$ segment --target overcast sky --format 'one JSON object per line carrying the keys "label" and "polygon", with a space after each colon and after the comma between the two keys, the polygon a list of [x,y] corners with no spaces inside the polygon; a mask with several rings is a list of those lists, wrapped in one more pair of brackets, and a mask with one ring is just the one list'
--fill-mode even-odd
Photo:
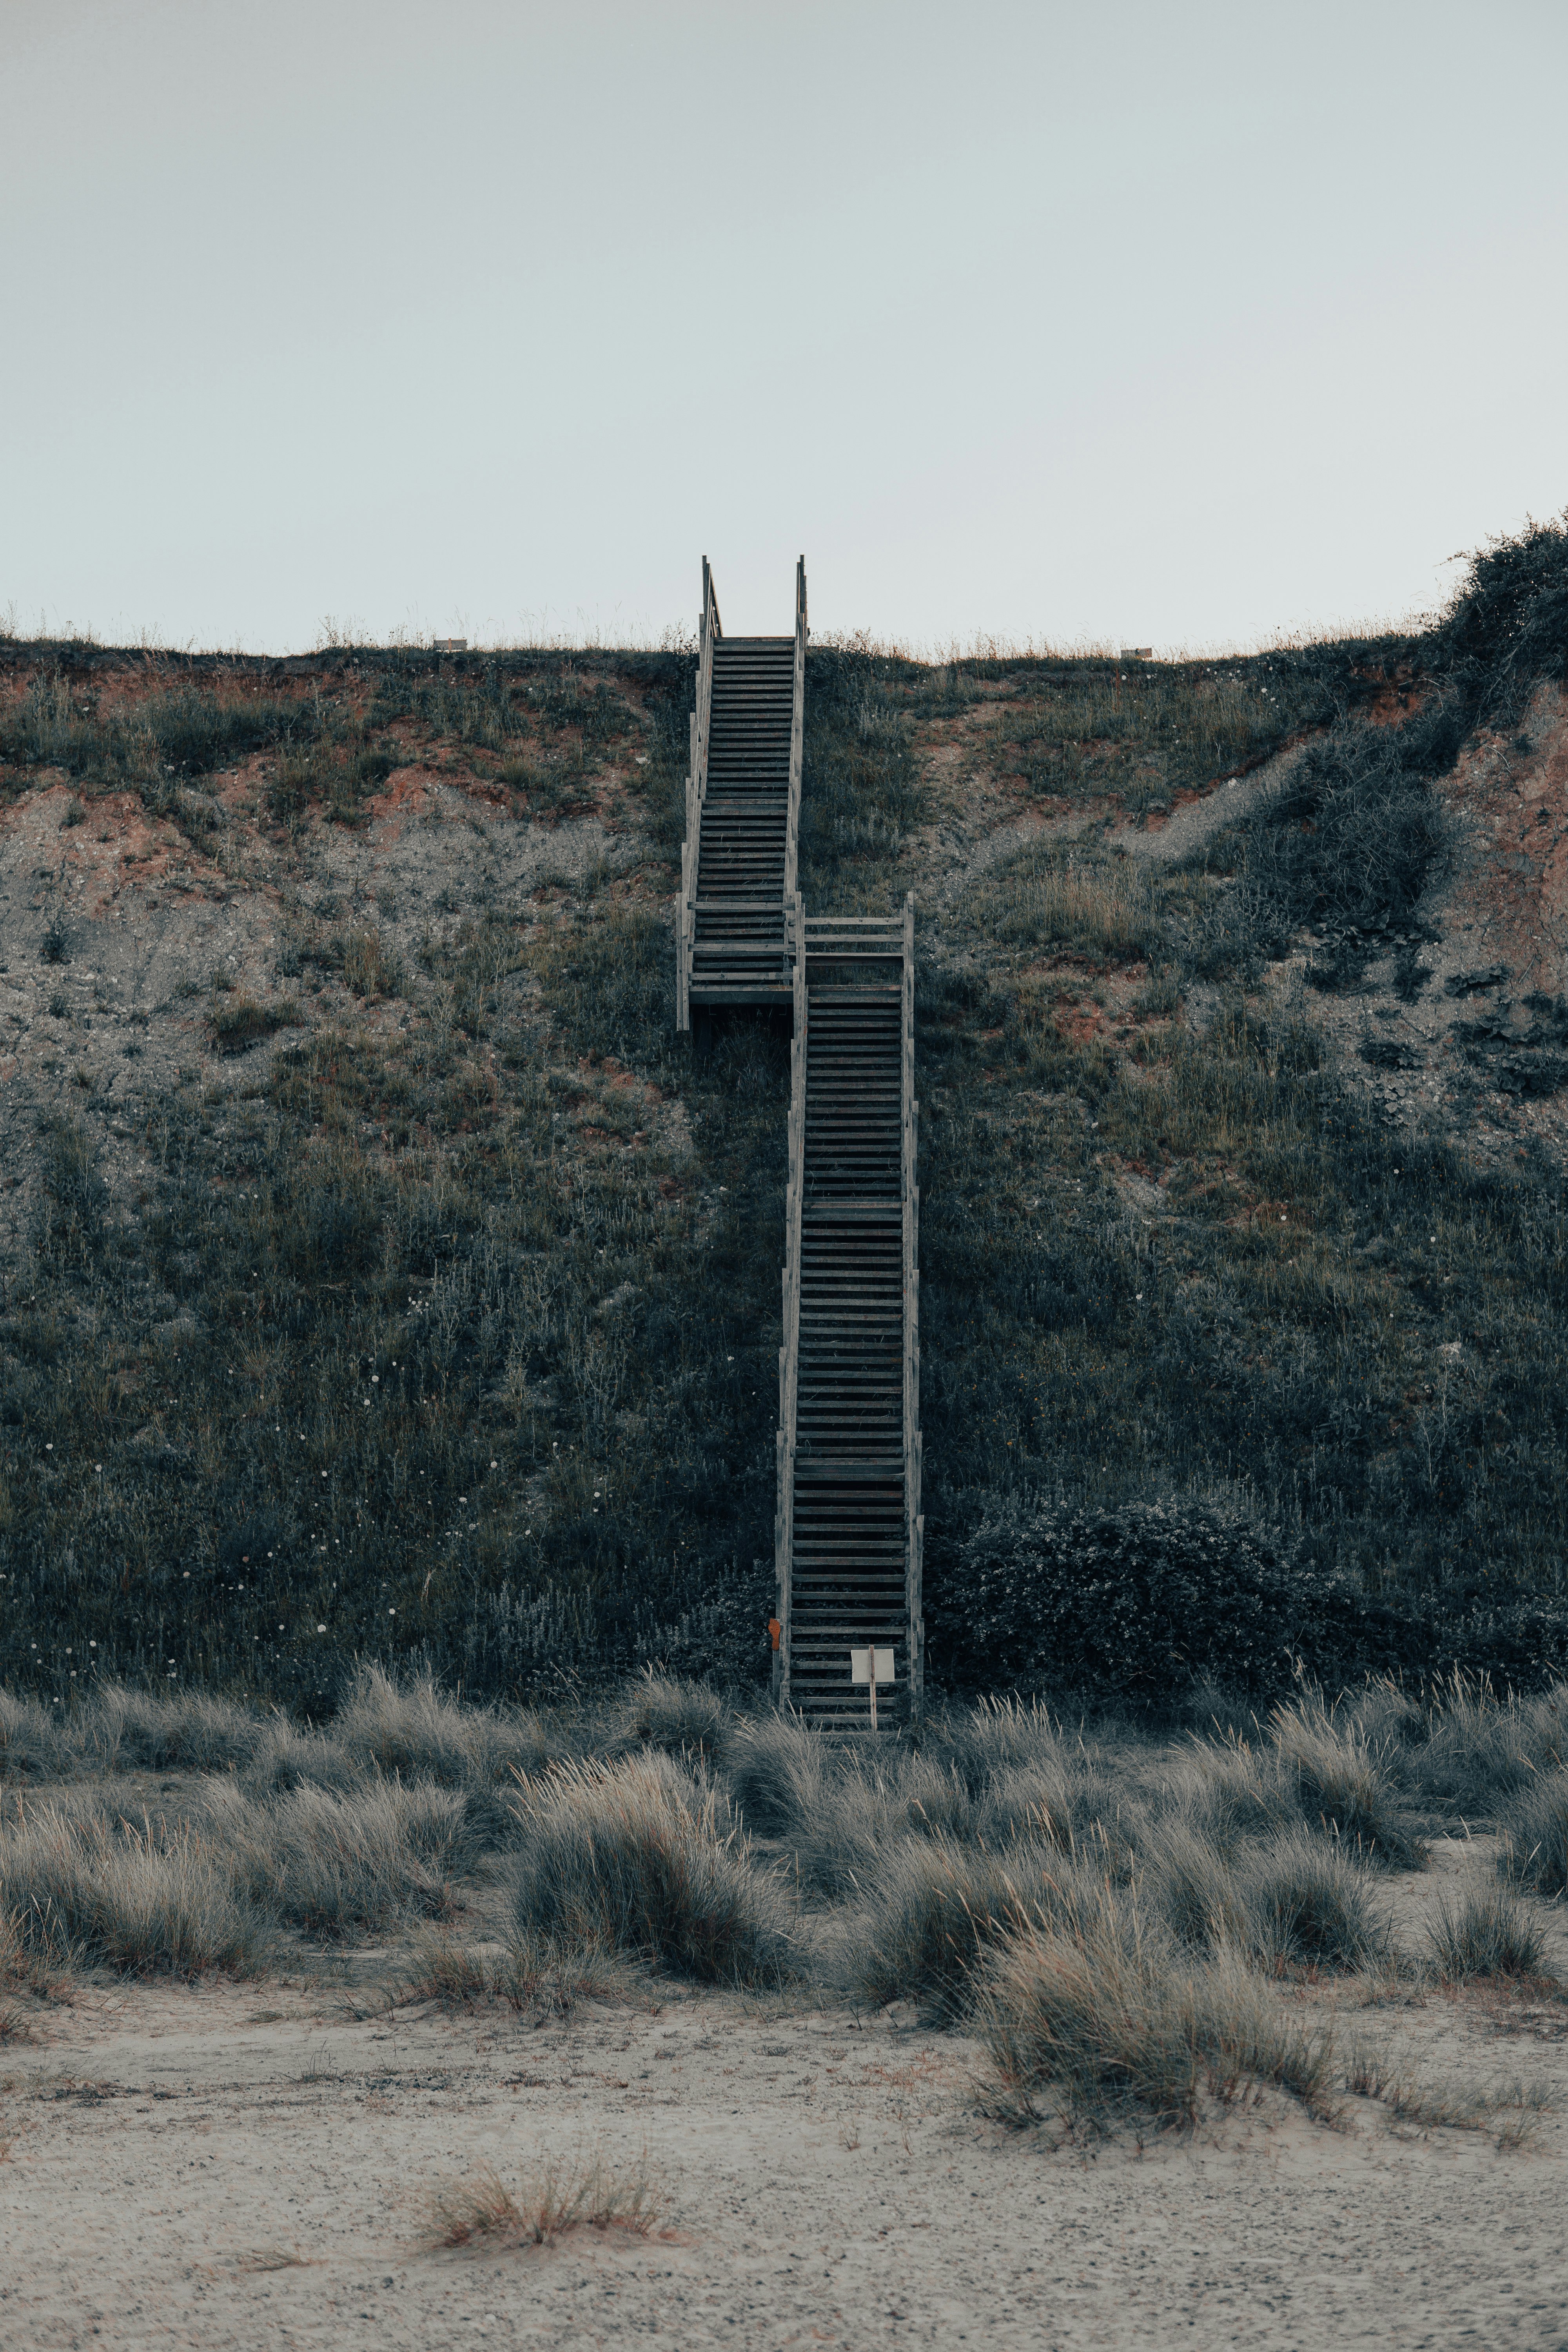
{"label": "overcast sky", "polygon": [[813,625],[933,647],[983,637],[1198,647],[1411,614],[1439,601],[1458,551],[1568,506],[1568,8],[1562,0],[1120,1],[1102,6],[653,0],[0,0],[0,602],[21,629],[282,650],[341,631],[640,640],[693,624],[705,551],[730,631],[789,628],[795,555],[806,552]]}

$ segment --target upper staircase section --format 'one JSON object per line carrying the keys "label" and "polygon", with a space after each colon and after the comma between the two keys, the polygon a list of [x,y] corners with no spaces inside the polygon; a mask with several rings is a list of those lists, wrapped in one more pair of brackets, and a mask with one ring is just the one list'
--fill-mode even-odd
{"label": "upper staircase section", "polygon": [[798,561],[794,637],[724,637],[710,565],[704,557],[702,616],[678,916],[677,1028],[689,1031],[693,1013],[723,1006],[791,1002],[791,945],[784,910],[795,893],[804,730],[805,654],[807,632],[804,557]]}

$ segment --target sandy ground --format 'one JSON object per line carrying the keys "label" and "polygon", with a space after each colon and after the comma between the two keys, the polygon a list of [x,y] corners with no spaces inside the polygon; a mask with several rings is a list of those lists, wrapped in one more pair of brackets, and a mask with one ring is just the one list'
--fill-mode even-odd
{"label": "sandy ground", "polygon": [[[1498,2347],[1563,2352],[1568,2337],[1568,2006],[1549,1997],[1432,1992],[1340,2016],[1338,2032],[1400,2051],[1429,2085],[1543,2085],[1553,2101],[1524,2148],[1500,2152],[1491,2135],[1394,2125],[1384,2105],[1353,2097],[1333,2129],[1272,2098],[1215,2116],[1190,2137],[1081,2146],[985,2121],[973,2095],[984,2053],[895,2010],[877,2015],[686,1991],[660,1983],[538,2023],[506,2010],[354,2016],[342,1998],[291,1982],[199,1988],[87,1987],[70,2005],[37,2011],[37,2041],[6,2050],[0,2115],[0,2346],[25,2347],[440,2347],[487,2338],[516,2345],[993,2346],[1031,2352],[1095,2347]],[[581,2229],[545,2247],[440,2248],[427,2211],[433,2190],[489,2163],[511,2187],[598,2157],[610,2170],[646,2168],[660,2200],[653,2234]],[[1489,1848],[1456,1840],[1435,1848],[1431,1871],[1394,1890],[1407,1942],[1426,1907],[1488,1864]]]}

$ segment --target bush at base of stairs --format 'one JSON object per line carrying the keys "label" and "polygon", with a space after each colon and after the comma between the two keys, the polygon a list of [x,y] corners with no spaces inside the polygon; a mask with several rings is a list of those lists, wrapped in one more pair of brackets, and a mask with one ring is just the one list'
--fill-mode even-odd
{"label": "bush at base of stairs", "polygon": [[933,1657],[960,1687],[1069,1689],[1092,1696],[1163,1703],[1185,1684],[1207,1676],[1234,1687],[1265,1692],[1288,1680],[1300,1610],[1289,1560],[1263,1533],[1224,1508],[1182,1504],[1132,1504],[1109,1513],[1051,1504],[1000,1507],[986,1517],[951,1559],[931,1597]]}
{"label": "bush at base of stairs", "polygon": [[1561,1601],[1513,1599],[1479,1607],[1470,1594],[1443,1609],[1368,1595],[1297,1559],[1281,1538],[1231,1505],[1180,1501],[1127,1505],[1113,1511],[994,1497],[972,1532],[952,1549],[932,1545],[927,1608],[932,1682],[960,1690],[1008,1690],[1116,1701],[1163,1712],[1195,1685],[1210,1685],[1256,1699],[1279,1696],[1301,1675],[1331,1693],[1378,1676],[1394,1676],[1414,1689],[1461,1674],[1489,1676],[1495,1688],[1528,1691],[1568,1677],[1568,1608]]}

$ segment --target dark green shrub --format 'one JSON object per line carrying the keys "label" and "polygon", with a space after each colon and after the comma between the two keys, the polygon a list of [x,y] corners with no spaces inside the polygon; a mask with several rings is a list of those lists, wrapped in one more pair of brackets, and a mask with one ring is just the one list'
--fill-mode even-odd
{"label": "dark green shrub", "polygon": [[1442,1669],[1488,1675],[1499,1689],[1526,1690],[1559,1681],[1568,1682],[1568,1605],[1561,1601],[1522,1599],[1495,1605],[1477,1607],[1449,1621],[1442,1630],[1439,1655]]}
{"label": "dark green shrub", "polygon": [[931,1596],[932,1651],[952,1682],[979,1689],[1064,1689],[1163,1707],[1190,1681],[1206,1676],[1260,1693],[1288,1681],[1302,1600],[1289,1559],[1270,1537],[1230,1509],[1184,1503],[1131,1504],[1109,1513],[1047,1503],[996,1506],[951,1559]]}
{"label": "dark green shrub", "polygon": [[1485,711],[1501,720],[1517,715],[1538,678],[1568,678],[1568,519],[1534,524],[1514,538],[1498,540],[1472,560],[1437,633],[1436,649],[1441,661],[1470,683]]}
{"label": "dark green shrub", "polygon": [[261,1003],[243,993],[237,993],[216,1008],[212,1023],[215,1042],[221,1054],[240,1054],[298,1017],[298,1008],[292,1003]]}
{"label": "dark green shrub", "polygon": [[1445,696],[1398,730],[1374,730],[1359,723],[1342,726],[1302,755],[1279,790],[1258,805],[1242,828],[1241,896],[1247,933],[1256,953],[1280,954],[1302,924],[1322,924],[1338,937],[1317,978],[1343,978],[1372,952],[1378,935],[1409,925],[1448,835],[1445,810],[1430,789],[1432,778],[1452,764],[1466,730],[1456,698]]}
{"label": "dark green shrub", "polygon": [[1387,947],[1386,934],[1412,925],[1427,882],[1447,850],[1449,824],[1431,782],[1450,770],[1477,721],[1515,719],[1542,677],[1568,677],[1568,529],[1556,524],[1531,526],[1475,557],[1444,621],[1419,649],[1424,685],[1414,713],[1395,729],[1343,722],[1306,751],[1279,791],[1254,811],[1240,830],[1242,931],[1254,956],[1279,953],[1294,930],[1308,921],[1326,926],[1333,935],[1312,976],[1325,986],[1353,979],[1369,954]]}

